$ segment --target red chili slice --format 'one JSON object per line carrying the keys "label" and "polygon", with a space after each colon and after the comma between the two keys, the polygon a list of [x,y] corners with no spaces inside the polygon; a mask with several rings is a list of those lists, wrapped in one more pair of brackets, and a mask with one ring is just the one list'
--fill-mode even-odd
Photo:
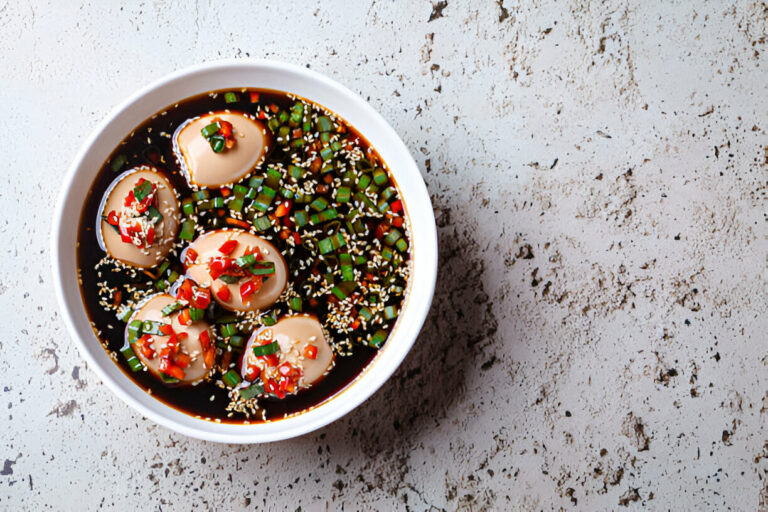
{"label": "red chili slice", "polygon": [[211,299],[209,290],[205,288],[196,288],[193,294],[192,302],[196,308],[204,309],[207,308],[210,303]]}
{"label": "red chili slice", "polygon": [[198,254],[193,248],[188,248],[185,253],[184,262],[185,269],[186,268],[196,263],[198,258]]}
{"label": "red chili slice", "polygon": [[210,259],[208,263],[209,267],[209,272],[212,279],[216,279],[228,269],[232,266],[232,258],[227,258],[218,257]]}
{"label": "red chili slice", "polygon": [[107,220],[108,224],[115,226],[119,225],[119,214],[113,210],[108,213]]}
{"label": "red chili slice", "polygon": [[218,121],[219,129],[219,134],[226,138],[228,138],[232,135],[233,127],[231,123],[227,121],[220,120]]}
{"label": "red chili slice", "polygon": [[292,204],[291,200],[285,200],[279,204],[275,212],[275,217],[282,217],[287,215],[290,211]]}
{"label": "red chili slice", "polygon": [[221,285],[216,292],[216,296],[221,300],[225,302],[229,301],[231,294],[229,287],[225,284]]}
{"label": "red chili slice", "polygon": [[249,297],[254,293],[259,290],[262,284],[263,279],[259,276],[255,276],[255,277],[249,280],[240,286],[240,294],[243,302],[247,302]]}
{"label": "red chili slice", "polygon": [[151,246],[153,244],[155,237],[155,231],[154,227],[149,227],[147,231],[147,232],[146,240],[147,246]]}
{"label": "red chili slice", "polygon": [[233,250],[237,247],[238,243],[236,240],[229,240],[223,244],[222,245],[218,250],[221,253],[227,256],[231,254]]}
{"label": "red chili slice", "polygon": [[178,322],[182,325],[188,325],[192,322],[191,321],[189,310],[188,308],[184,308],[179,314],[177,318]]}
{"label": "red chili slice", "polygon": [[307,345],[304,350],[304,354],[305,358],[314,360],[315,358],[316,360],[318,350],[316,346],[312,345]]}
{"label": "red chili slice", "polygon": [[191,300],[193,291],[192,287],[192,283],[189,279],[185,279],[181,285],[177,293],[177,298],[189,301]]}

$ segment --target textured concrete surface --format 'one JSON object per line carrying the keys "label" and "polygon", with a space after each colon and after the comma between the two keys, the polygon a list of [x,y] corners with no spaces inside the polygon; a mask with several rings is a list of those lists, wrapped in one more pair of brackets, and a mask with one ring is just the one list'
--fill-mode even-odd
{"label": "textured concrete surface", "polygon": [[[611,509],[768,510],[768,270],[768,136],[768,4],[759,1],[651,2],[637,0],[376,2],[276,2],[256,8],[237,2],[140,2],[129,8],[105,1],[23,2],[0,0],[0,154],[4,167],[0,197],[0,390],[0,509],[285,510],[607,510]],[[225,446],[195,441],[165,430],[136,415],[111,394],[85,366],[63,326],[51,289],[48,248],[50,208],[66,166],[86,135],[110,108],[138,87],[184,65],[229,56],[268,57],[310,65],[358,91],[393,124],[413,152],[431,192],[440,233],[442,267],[434,307],[417,345],[393,379],[368,402],[340,421],[304,438],[263,446]]]}

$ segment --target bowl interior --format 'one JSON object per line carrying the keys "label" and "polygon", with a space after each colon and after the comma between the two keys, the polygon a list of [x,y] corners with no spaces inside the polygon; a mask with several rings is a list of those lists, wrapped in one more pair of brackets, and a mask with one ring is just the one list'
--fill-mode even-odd
{"label": "bowl interior", "polygon": [[[197,438],[225,442],[265,442],[293,437],[316,429],[344,415],[371,395],[393,373],[415,341],[430,306],[437,272],[437,250],[436,231],[430,199],[419,171],[406,147],[388,123],[364,101],[346,88],[321,75],[301,67],[268,61],[225,61],[190,68],[173,74],[139,92],[117,107],[90,136],[73,162],[62,188],[54,221],[52,258],[58,297],[71,334],[90,365],[114,392],[143,415],[169,428]],[[151,115],[184,98],[212,90],[251,87],[281,90],[308,98],[341,115],[366,137],[386,162],[398,185],[410,220],[411,234],[412,268],[406,304],[388,341],[373,361],[351,385],[333,398],[295,417],[259,424],[245,425],[223,424],[196,419],[172,408],[153,398],[132,382],[106,354],[92,330],[81,300],[77,277],[75,246],[81,210],[88,190],[103,162],[125,135]]]}

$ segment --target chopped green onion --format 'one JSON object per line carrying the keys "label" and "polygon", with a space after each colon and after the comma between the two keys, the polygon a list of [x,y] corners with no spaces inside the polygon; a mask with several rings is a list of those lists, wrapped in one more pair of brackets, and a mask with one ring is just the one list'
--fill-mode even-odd
{"label": "chopped green onion", "polygon": [[373,314],[371,310],[370,309],[366,307],[362,307],[359,311],[359,315],[367,322],[368,322],[373,318]]}
{"label": "chopped green onion", "polygon": [[294,222],[300,227],[301,227],[305,226],[308,222],[309,218],[306,212],[302,210],[298,210],[294,212]]}
{"label": "chopped green onion", "polygon": [[233,194],[237,197],[244,197],[247,193],[249,189],[249,188],[240,184],[238,184],[233,187]]}
{"label": "chopped green onion", "polygon": [[167,325],[162,322],[149,320],[142,321],[142,334],[163,335],[159,328],[163,325]]}
{"label": "chopped green onion", "polygon": [[262,317],[262,321],[264,325],[268,326],[272,326],[273,325],[277,322],[276,315],[274,311],[272,311],[269,315]]}
{"label": "chopped green onion", "polygon": [[386,341],[387,336],[387,332],[383,330],[377,330],[374,334],[369,341],[369,345],[378,348],[382,345],[384,341]]}
{"label": "chopped green onion", "polygon": [[330,238],[333,245],[334,249],[338,249],[346,245],[346,241],[341,231],[340,231],[329,237]]}
{"label": "chopped green onion", "polygon": [[274,262],[268,261],[260,261],[255,263],[248,269],[251,274],[256,275],[270,275],[275,273],[275,266]]}
{"label": "chopped green onion", "polygon": [[310,203],[310,208],[311,208],[318,212],[325,210],[328,206],[328,202],[324,197],[320,196]]}
{"label": "chopped green onion", "polygon": [[338,213],[336,209],[332,208],[329,208],[317,214],[313,214],[310,218],[310,222],[314,225],[323,222],[336,219],[338,217]]}
{"label": "chopped green onion", "polygon": [[258,189],[262,184],[264,180],[263,178],[259,177],[253,177],[249,179],[248,185],[249,187]]}
{"label": "chopped green onion", "polygon": [[197,321],[202,320],[204,316],[205,310],[201,308],[191,307],[189,309],[190,319],[193,321]]}
{"label": "chopped green onion", "polygon": [[332,123],[329,117],[325,116],[319,116],[317,119],[317,123],[318,131],[323,132],[328,132],[332,130]]}
{"label": "chopped green onion", "polygon": [[229,92],[225,93],[224,98],[226,103],[234,103],[239,101],[239,98],[237,94],[233,92]]}
{"label": "chopped green onion", "polygon": [[143,363],[140,361],[131,347],[132,346],[125,346],[120,351],[125,358],[129,366],[133,372],[135,372],[143,369],[144,367]]}
{"label": "chopped green onion", "polygon": [[341,203],[345,203],[349,202],[351,195],[351,191],[349,187],[344,186],[337,188],[336,200]]}
{"label": "chopped green onion", "polygon": [[210,123],[201,129],[201,134],[207,139],[219,132],[220,128],[218,123]]}
{"label": "chopped green onion", "polygon": [[260,216],[253,220],[253,225],[257,231],[263,231],[270,228],[272,224],[268,217],[264,216]]}
{"label": "chopped green onion", "polygon": [[133,313],[133,309],[123,304],[117,312],[118,319],[124,322],[127,322],[130,317]]}
{"label": "chopped green onion", "polygon": [[184,307],[184,306],[181,302],[177,301],[174,302],[169,304],[162,308],[161,312],[163,316],[168,316],[178,310]]}
{"label": "chopped green onion", "polygon": [[384,237],[384,242],[388,245],[392,245],[396,242],[402,237],[402,233],[396,228],[392,228]]}
{"label": "chopped green onion", "polygon": [[153,183],[147,180],[140,184],[141,185],[136,185],[133,189],[133,193],[136,200],[140,202],[146,198],[152,191]]}
{"label": "chopped green onion", "polygon": [[185,198],[182,202],[182,209],[185,215],[193,215],[195,212],[195,206],[193,200],[190,198]]}
{"label": "chopped green onion", "polygon": [[239,390],[239,394],[242,400],[247,400],[252,399],[264,393],[264,387],[260,384],[252,383],[249,387]]}
{"label": "chopped green onion", "polygon": [[394,319],[397,315],[397,308],[391,305],[384,308],[384,314],[385,318],[389,320]]}
{"label": "chopped green onion", "polygon": [[152,219],[154,223],[158,223],[163,220],[163,215],[152,205],[150,205],[147,210],[147,213],[150,219]]}
{"label": "chopped green onion", "polygon": [[295,311],[300,312],[302,311],[302,299],[299,297],[294,296],[290,300],[289,298],[288,304],[291,309]]}
{"label": "chopped green onion", "polygon": [[289,168],[289,174],[292,178],[296,179],[300,179],[303,175],[305,170],[301,167],[294,165],[290,165]]}
{"label": "chopped green onion", "polygon": [[362,176],[361,176],[357,183],[357,187],[361,190],[365,190],[370,184],[372,181],[371,175],[366,174]]}
{"label": "chopped green onion", "polygon": [[378,185],[382,185],[388,182],[388,178],[386,172],[381,168],[376,168],[373,173],[373,178],[374,182]]}
{"label": "chopped green onion", "polygon": [[259,211],[263,213],[267,211],[272,201],[272,197],[262,193],[258,193],[260,194],[253,200],[252,206]]}
{"label": "chopped green onion", "polygon": [[204,200],[209,199],[210,195],[208,190],[207,189],[204,189],[194,192],[192,197],[197,201],[201,201]]}
{"label": "chopped green onion", "polygon": [[171,384],[181,382],[176,378],[165,374],[161,372],[159,374],[161,378],[162,381],[167,384]]}
{"label": "chopped green onion", "polygon": [[233,323],[226,323],[228,324],[223,324],[221,327],[221,336],[226,338],[234,335],[238,332],[237,329],[237,324]]}
{"label": "chopped green onion", "polygon": [[273,342],[266,345],[262,345],[253,347],[253,352],[255,356],[263,356],[270,355],[276,353],[280,351],[279,345],[277,341],[273,341]]}
{"label": "chopped green onion", "polygon": [[219,276],[217,278],[226,284],[232,284],[236,283],[240,280],[240,276],[229,275],[227,274],[223,274]]}
{"label": "chopped green onion", "polygon": [[241,256],[235,259],[235,263],[238,267],[242,268],[246,267],[251,264],[255,263],[257,257],[253,254],[249,254]]}
{"label": "chopped green onion", "polygon": [[138,340],[138,339],[142,334],[143,322],[140,320],[134,320],[129,323],[128,328],[128,333],[129,343],[133,343]]}
{"label": "chopped green onion", "polygon": [[406,252],[408,248],[408,243],[407,241],[404,237],[399,239],[394,244],[397,250],[401,252]]}
{"label": "chopped green onion", "polygon": [[244,201],[236,196],[235,198],[229,201],[227,205],[230,210],[233,211],[238,211],[238,212],[242,211],[242,210],[244,206]]}
{"label": "chopped green onion", "polygon": [[222,208],[224,205],[224,198],[220,196],[213,198],[213,207],[216,208]]}
{"label": "chopped green onion", "polygon": [[327,254],[333,251],[333,245],[330,239],[331,238],[324,238],[318,242],[318,247],[320,251],[321,254]]}
{"label": "chopped green onion", "polygon": [[390,247],[384,247],[382,248],[381,253],[382,258],[389,261],[393,258],[394,254]]}
{"label": "chopped green onion", "polygon": [[194,238],[195,230],[195,223],[189,219],[185,219],[182,223],[180,231],[178,235],[180,239],[187,240],[191,240]]}
{"label": "chopped green onion", "polygon": [[320,155],[324,161],[326,161],[330,160],[333,156],[334,155],[333,151],[330,147],[326,146],[320,151]]}
{"label": "chopped green onion", "polygon": [[111,167],[114,172],[118,172],[123,166],[126,162],[127,161],[127,157],[123,154],[118,154],[111,163]]}
{"label": "chopped green onion", "polygon": [[222,380],[228,387],[233,388],[237,386],[241,381],[241,377],[235,370],[230,370],[222,376]]}
{"label": "chopped green onion", "polygon": [[278,187],[282,178],[282,173],[275,168],[270,167],[267,171],[266,184],[267,185],[275,190]]}
{"label": "chopped green onion", "polygon": [[226,141],[224,137],[218,135],[214,135],[210,140],[211,147],[215,153],[219,153],[223,151],[225,147]]}

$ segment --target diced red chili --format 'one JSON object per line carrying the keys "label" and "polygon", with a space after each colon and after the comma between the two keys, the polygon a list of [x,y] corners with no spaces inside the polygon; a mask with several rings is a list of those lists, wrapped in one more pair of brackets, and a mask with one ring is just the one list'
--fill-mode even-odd
{"label": "diced red chili", "polygon": [[211,347],[210,340],[210,336],[207,329],[202,331],[199,335],[199,340],[203,349],[207,350]]}
{"label": "diced red chili", "polygon": [[294,231],[292,234],[294,242],[296,245],[300,245],[301,243],[301,237],[298,232]]}
{"label": "diced red chili", "polygon": [[181,325],[188,325],[192,322],[191,321],[189,310],[190,309],[186,308],[179,313],[178,318],[177,317],[178,321]]}
{"label": "diced red chili", "polygon": [[233,148],[236,144],[236,139],[232,138],[227,138],[225,141],[225,146],[228,150],[229,149]]}
{"label": "diced red chili", "polygon": [[292,204],[291,200],[285,200],[279,204],[275,212],[275,217],[282,217],[287,215],[290,211]]}
{"label": "diced red chili", "polygon": [[259,279],[255,278],[249,280],[240,286],[240,294],[243,302],[247,302],[250,296],[258,290],[261,286],[261,280],[259,275]]}
{"label": "diced red chili", "polygon": [[226,271],[232,266],[232,259],[224,257],[218,257],[210,259],[208,263],[209,267],[209,272],[212,279],[216,279]]}
{"label": "diced red chili", "polygon": [[231,195],[231,189],[230,189],[227,187],[221,187],[220,190],[221,195],[225,198]]}
{"label": "diced red chili", "polygon": [[192,283],[189,279],[185,279],[181,285],[177,293],[177,298],[189,301],[191,300],[193,291],[192,287]]}
{"label": "diced red chili", "polygon": [[107,220],[108,224],[115,226],[119,225],[119,214],[113,210],[108,213]]}
{"label": "diced red chili", "polygon": [[168,336],[174,333],[174,331],[171,325],[169,324],[164,324],[159,327],[159,331],[164,335]]}
{"label": "diced red chili", "polygon": [[391,220],[393,221],[391,222],[393,226],[399,228],[403,226],[404,220],[402,217],[397,217]]}
{"label": "diced red chili", "polygon": [[226,138],[228,138],[232,135],[233,127],[231,123],[227,121],[220,120],[218,121],[219,129],[219,134]]}
{"label": "diced red chili", "polygon": [[192,302],[196,308],[205,309],[210,304],[211,298],[209,289],[205,288],[196,288],[193,294]]}
{"label": "diced red chili", "polygon": [[151,246],[154,242],[155,235],[155,231],[154,227],[149,227],[147,231],[146,242],[148,246]]}
{"label": "diced red chili", "polygon": [[221,253],[227,256],[231,254],[233,250],[237,247],[238,243],[237,240],[228,240],[228,241],[221,245],[221,247],[217,250]]}
{"label": "diced red chili", "polygon": [[305,358],[314,360],[315,358],[316,360],[318,350],[316,346],[312,345],[307,345],[304,350],[304,354]]}
{"label": "diced red chili", "polygon": [[380,223],[377,227],[375,232],[375,236],[377,239],[381,239],[384,237],[387,230],[388,229],[386,224],[384,223]]}
{"label": "diced red chili", "polygon": [[159,367],[159,371],[164,374],[175,378],[181,380],[183,380],[185,376],[185,372],[178,366],[172,363],[169,358],[163,358],[160,362]]}
{"label": "diced red chili", "polygon": [[190,356],[182,352],[181,352],[176,355],[175,359],[175,363],[182,368],[186,368],[190,365],[191,360]]}
{"label": "diced red chili", "polygon": [[187,248],[184,259],[184,264],[185,268],[186,268],[196,263],[198,258],[198,254],[193,248]]}
{"label": "diced red chili", "polygon": [[251,103],[258,103],[259,101],[259,93],[257,92],[250,92],[250,99]]}
{"label": "diced red chili", "polygon": [[225,284],[222,284],[215,292],[217,297],[221,300],[225,302],[229,301],[231,294],[229,287]]}
{"label": "diced red chili", "polygon": [[400,200],[396,200],[390,204],[390,207],[393,212],[400,212],[402,209],[402,204]]}

